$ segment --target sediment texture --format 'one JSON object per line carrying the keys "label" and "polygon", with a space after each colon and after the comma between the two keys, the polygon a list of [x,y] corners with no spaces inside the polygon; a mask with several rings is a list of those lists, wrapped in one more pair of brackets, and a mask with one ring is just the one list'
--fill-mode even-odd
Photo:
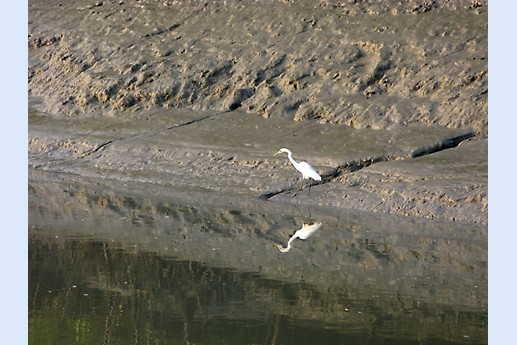
{"label": "sediment texture", "polygon": [[[31,0],[29,6],[29,96],[42,96],[43,104],[30,103],[29,122],[29,166],[33,168],[136,183],[145,182],[169,186],[205,189],[208,193],[217,192],[221,198],[233,193],[274,201],[354,209],[414,217],[486,224],[488,220],[488,128],[487,1],[479,1],[257,1],[104,1],[71,0],[67,2]],[[311,195],[292,198],[299,176],[285,157],[272,157],[281,146],[292,149],[297,160],[308,160],[324,176],[321,184],[312,188]]]}
{"label": "sediment texture", "polygon": [[107,1],[101,2],[78,0],[66,2],[31,0],[29,10],[29,93],[45,97],[47,112],[74,115],[89,112],[117,115],[123,110],[138,111],[143,109],[187,107],[196,110],[222,111],[240,108],[267,117],[288,117],[296,120],[315,119],[321,122],[342,123],[357,128],[392,128],[413,123],[431,123],[456,128],[468,127],[485,137],[488,133],[488,30],[487,1],[401,1],[217,1],[209,2],[187,1]]}

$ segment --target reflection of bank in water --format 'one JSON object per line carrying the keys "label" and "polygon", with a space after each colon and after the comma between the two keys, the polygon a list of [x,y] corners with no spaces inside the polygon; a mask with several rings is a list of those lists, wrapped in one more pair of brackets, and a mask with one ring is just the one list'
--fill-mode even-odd
{"label": "reflection of bank in water", "polygon": [[[30,334],[35,339],[47,339],[49,343],[100,342],[109,343],[223,343],[232,344],[295,343],[299,344],[340,343],[345,339],[352,343],[466,344],[483,344],[487,344],[487,227],[455,223],[421,222],[415,219],[396,218],[314,207],[303,211],[291,204],[223,199],[214,193],[176,190],[136,184],[128,188],[123,182],[98,180],[93,183],[81,177],[40,172],[29,180],[29,200]],[[287,241],[303,221],[325,223],[324,240],[312,241],[324,233],[312,236],[309,243],[291,243],[295,255],[274,255],[273,240],[287,246]]]}
{"label": "reflection of bank in water", "polygon": [[308,238],[321,227],[321,222],[316,222],[312,224],[305,224],[304,222],[302,228],[296,231],[292,237],[288,240],[287,245],[288,246],[284,247],[280,244],[276,244],[280,251],[286,253],[284,252],[288,252],[291,248],[292,244],[292,242],[297,238],[304,240]]}

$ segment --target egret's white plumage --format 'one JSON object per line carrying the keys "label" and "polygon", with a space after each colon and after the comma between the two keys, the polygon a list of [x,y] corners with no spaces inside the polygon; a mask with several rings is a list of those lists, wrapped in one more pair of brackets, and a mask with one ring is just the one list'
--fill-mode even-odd
{"label": "egret's white plumage", "polygon": [[292,242],[297,238],[304,240],[308,238],[321,227],[321,222],[315,222],[317,223],[309,224],[303,224],[302,228],[296,231],[293,236],[289,239],[286,248],[279,244],[275,244],[281,252],[287,252],[291,249],[292,245]]}
{"label": "egret's white plumage", "polygon": [[[292,157],[292,153],[289,149],[285,148],[281,148],[278,152],[273,155],[275,156],[281,153],[287,153],[289,160],[292,164],[298,171],[302,173],[302,182],[301,186],[299,190],[301,190],[303,186],[303,180],[307,180],[312,179],[316,181],[321,181],[322,179],[316,170],[308,163],[304,161],[296,162]],[[310,189],[311,185],[309,180],[309,195],[310,193]],[[293,196],[297,194],[296,192]]]}

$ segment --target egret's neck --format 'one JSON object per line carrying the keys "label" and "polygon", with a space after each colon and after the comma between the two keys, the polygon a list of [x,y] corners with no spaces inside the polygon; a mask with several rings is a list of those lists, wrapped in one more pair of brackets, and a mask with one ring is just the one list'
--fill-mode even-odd
{"label": "egret's neck", "polygon": [[287,246],[285,248],[280,245],[278,245],[278,249],[279,248],[281,252],[288,252],[291,248],[291,244],[295,239],[299,237],[299,234],[295,233],[288,241]]}
{"label": "egret's neck", "polygon": [[295,233],[288,241],[287,245],[289,249],[291,247],[291,243],[297,238],[299,237],[299,234],[297,233]]}
{"label": "egret's neck", "polygon": [[288,158],[293,165],[294,166],[296,167],[298,164],[292,157],[292,153],[290,152],[288,152]]}

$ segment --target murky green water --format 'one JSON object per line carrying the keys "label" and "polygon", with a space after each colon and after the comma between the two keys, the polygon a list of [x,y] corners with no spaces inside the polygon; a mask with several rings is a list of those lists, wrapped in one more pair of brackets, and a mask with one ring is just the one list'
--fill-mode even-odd
{"label": "murky green water", "polygon": [[[29,344],[487,344],[487,244],[486,227],[423,223],[342,212],[329,212],[315,208],[310,210],[258,201],[224,200],[188,193],[181,198],[171,196],[171,191],[149,188],[136,191],[123,185],[87,183],[69,178],[62,180],[44,175],[31,176],[29,186]],[[321,225],[305,240],[293,239],[289,252],[282,253],[275,244],[285,246],[294,232],[318,221]]]}

